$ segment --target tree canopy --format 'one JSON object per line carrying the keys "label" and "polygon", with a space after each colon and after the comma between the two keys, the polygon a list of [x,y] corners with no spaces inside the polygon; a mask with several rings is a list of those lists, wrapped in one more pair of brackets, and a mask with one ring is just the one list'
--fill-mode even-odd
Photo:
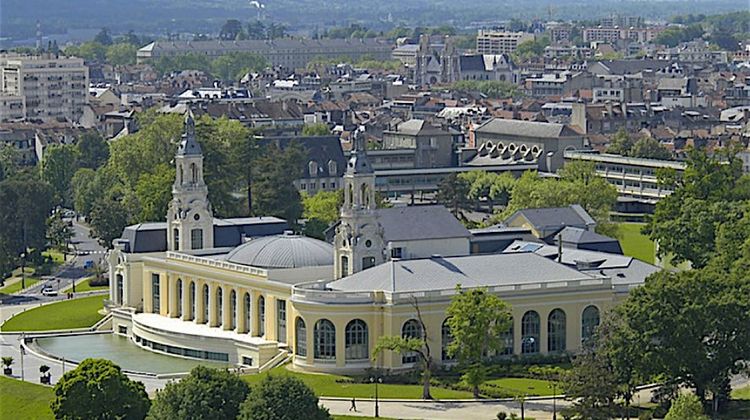
{"label": "tree canopy", "polygon": [[238,419],[245,420],[295,420],[299,419],[318,420],[325,420],[332,419],[327,410],[319,405],[318,398],[311,389],[298,378],[288,375],[268,375],[259,383],[253,387],[248,397],[242,405]]}

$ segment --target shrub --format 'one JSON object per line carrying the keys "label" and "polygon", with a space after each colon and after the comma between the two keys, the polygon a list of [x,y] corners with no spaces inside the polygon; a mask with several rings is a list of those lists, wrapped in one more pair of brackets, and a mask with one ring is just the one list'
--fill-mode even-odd
{"label": "shrub", "polygon": [[242,405],[238,419],[243,420],[327,420],[331,419],[328,410],[319,406],[318,397],[300,379],[290,376],[276,376],[268,375],[258,384],[253,387],[248,397]]}
{"label": "shrub", "polygon": [[506,413],[502,411],[496,414],[496,419],[499,420],[506,420],[507,418],[507,413]]}
{"label": "shrub", "polygon": [[693,394],[681,394],[673,403],[664,420],[708,420],[707,416],[703,414],[703,407],[698,397]]}

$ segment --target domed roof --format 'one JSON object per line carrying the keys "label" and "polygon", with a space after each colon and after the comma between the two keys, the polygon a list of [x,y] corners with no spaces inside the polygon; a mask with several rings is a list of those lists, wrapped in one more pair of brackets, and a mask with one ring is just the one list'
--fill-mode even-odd
{"label": "domed roof", "polygon": [[287,233],[280,235],[263,237],[251,240],[233,249],[226,257],[227,262],[263,268],[296,268],[333,265],[333,247],[328,243],[312,238]]}

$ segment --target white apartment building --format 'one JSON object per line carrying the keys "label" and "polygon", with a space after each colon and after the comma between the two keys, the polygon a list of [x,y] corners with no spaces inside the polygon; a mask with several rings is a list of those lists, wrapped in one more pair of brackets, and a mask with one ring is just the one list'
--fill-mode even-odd
{"label": "white apartment building", "polygon": [[515,51],[520,43],[531,41],[535,39],[533,34],[522,32],[493,31],[479,30],[477,38],[477,54],[484,54],[494,55],[505,54],[509,54]]}
{"label": "white apartment building", "polygon": [[57,58],[49,56],[0,55],[0,106],[3,121],[17,120],[21,115],[28,120],[54,121],[63,120],[78,122],[82,116],[88,100],[88,90],[89,80],[88,69],[80,58]]}

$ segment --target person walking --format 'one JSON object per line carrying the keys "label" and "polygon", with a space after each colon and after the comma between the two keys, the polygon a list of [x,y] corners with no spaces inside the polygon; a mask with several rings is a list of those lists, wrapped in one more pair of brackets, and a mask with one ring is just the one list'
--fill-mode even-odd
{"label": "person walking", "polygon": [[357,412],[356,403],[356,401],[354,397],[351,400],[351,407],[349,408],[349,412],[351,412],[352,411]]}

